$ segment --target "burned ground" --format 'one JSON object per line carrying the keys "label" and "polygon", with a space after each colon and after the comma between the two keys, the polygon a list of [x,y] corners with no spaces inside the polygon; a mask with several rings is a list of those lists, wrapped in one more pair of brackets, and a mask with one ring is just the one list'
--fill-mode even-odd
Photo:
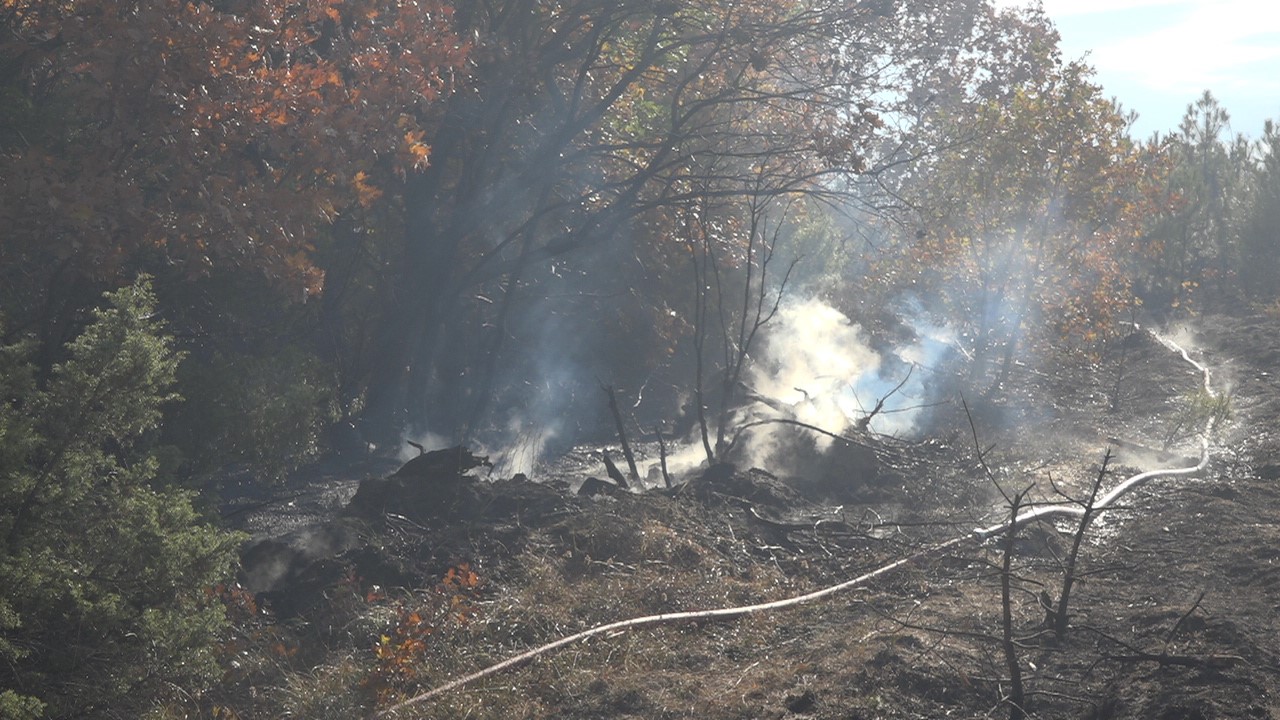
{"label": "burned ground", "polygon": [[[536,478],[494,480],[446,468],[368,481],[343,511],[273,540],[293,565],[256,590],[275,613],[246,619],[239,642],[246,655],[267,636],[287,648],[286,657],[230,672],[223,702],[246,716],[357,717],[537,646],[600,624],[643,615],[761,603],[834,585],[956,536],[969,538],[856,588],[803,606],[728,620],[659,625],[587,640],[404,710],[397,718],[907,718],[1007,716],[1008,675],[1000,647],[999,538],[980,542],[971,533],[1008,513],[1004,495],[1032,486],[1034,500],[1061,502],[1058,491],[1081,498],[1108,448],[1114,453],[1106,486],[1140,471],[1195,462],[1199,449],[1196,431],[1206,411],[1197,372],[1153,337],[1143,333],[1115,343],[1103,357],[1019,370],[993,397],[939,410],[928,440],[868,439],[841,484],[839,463],[827,463],[822,482],[802,482],[787,468],[693,473],[674,489],[576,495],[583,472],[604,473],[584,451]],[[1215,390],[1231,392],[1231,413],[1216,430],[1209,469],[1196,478],[1160,480],[1141,487],[1095,521],[1086,538],[1065,642],[1053,642],[1040,592],[1057,597],[1073,522],[1026,527],[1016,547],[1013,612],[1029,713],[1034,717],[1280,718],[1280,437],[1273,428],[1280,417],[1280,318],[1204,318],[1178,337],[1214,372]],[[308,556],[300,550],[319,529],[342,540]],[[253,528],[264,532],[263,513],[247,513]],[[975,433],[992,477],[977,462]]]}

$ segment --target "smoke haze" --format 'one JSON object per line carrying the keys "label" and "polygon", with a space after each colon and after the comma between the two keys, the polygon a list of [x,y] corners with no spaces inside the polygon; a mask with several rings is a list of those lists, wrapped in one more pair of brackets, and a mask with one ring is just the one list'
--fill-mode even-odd
{"label": "smoke haze", "polygon": [[[927,383],[932,367],[955,340],[949,329],[911,318],[915,339],[881,353],[872,347],[864,330],[839,310],[815,296],[787,301],[766,330],[757,360],[748,370],[753,393],[776,402],[758,403],[744,411],[754,418],[785,417],[838,434],[844,433],[873,411],[878,401],[885,397],[884,405],[870,421],[868,429],[881,434],[910,435],[916,430],[922,414]],[[779,425],[765,425],[752,432],[746,455],[753,464],[766,466],[784,459],[775,456],[784,448]],[[818,451],[826,451],[833,439],[815,432],[812,439]],[[782,413],[769,405],[783,405]]]}

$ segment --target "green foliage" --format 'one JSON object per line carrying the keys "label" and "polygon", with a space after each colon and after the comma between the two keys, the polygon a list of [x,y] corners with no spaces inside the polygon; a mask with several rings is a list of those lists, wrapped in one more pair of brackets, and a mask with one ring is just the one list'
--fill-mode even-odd
{"label": "green foliage", "polygon": [[1201,388],[1186,401],[1190,413],[1202,423],[1209,422],[1214,429],[1232,417],[1232,399],[1230,394],[1226,393],[1213,394]]}
{"label": "green foliage", "polygon": [[1280,296],[1280,259],[1275,251],[1280,244],[1280,128],[1270,119],[1264,125],[1263,134],[1256,147],[1258,158],[1252,177],[1252,190],[1246,210],[1241,239],[1243,260],[1241,270],[1242,280],[1252,299],[1267,301]]}
{"label": "green foliage", "polygon": [[1150,219],[1147,233],[1157,250],[1147,284],[1148,305],[1158,310],[1167,307],[1185,309],[1202,302],[1197,296],[1209,291],[1211,300],[1231,299],[1242,271],[1241,235],[1252,164],[1249,145],[1242,136],[1231,136],[1229,114],[1207,90],[1188,108],[1178,130],[1163,140],[1163,151],[1172,163],[1163,189],[1166,199],[1163,208]]}
{"label": "green foliage", "polygon": [[1232,399],[1230,394],[1225,392],[1214,394],[1200,388],[1183,396],[1179,403],[1179,412],[1173,416],[1173,421],[1166,435],[1164,446],[1166,450],[1176,442],[1201,432],[1206,428],[1213,430],[1232,417]]}
{"label": "green foliage", "polygon": [[20,695],[10,690],[0,691],[0,720],[27,720],[43,716],[45,706],[40,701],[34,698]]}
{"label": "green foliage", "polygon": [[294,346],[286,346],[269,355],[218,354],[205,363],[187,363],[178,376],[187,401],[177,408],[168,429],[168,438],[179,447],[191,473],[198,476],[226,465],[248,465],[270,478],[277,478],[320,453],[320,434],[340,416],[332,374],[321,361]]}
{"label": "green foliage", "polygon": [[197,692],[216,676],[212,645],[226,623],[223,609],[206,589],[232,574],[238,537],[200,523],[189,492],[152,487],[158,463],[146,443],[159,424],[181,358],[161,331],[149,282],[145,278],[106,296],[108,306],[93,311],[91,323],[66,349],[67,360],[53,368],[46,386],[37,387],[25,344],[0,349],[0,589],[0,717],[31,716],[42,704],[50,717],[136,716],[171,686]]}

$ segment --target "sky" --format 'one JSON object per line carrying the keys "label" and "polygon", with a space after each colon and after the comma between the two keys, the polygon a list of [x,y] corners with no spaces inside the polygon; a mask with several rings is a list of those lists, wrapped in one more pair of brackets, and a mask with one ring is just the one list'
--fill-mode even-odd
{"label": "sky", "polygon": [[[1125,109],[1140,113],[1131,133],[1142,140],[1159,130],[1162,134],[1175,130],[1188,106],[1208,88],[1231,116],[1231,130],[1257,139],[1267,118],[1280,122],[1280,0],[1042,0],[1046,13],[1058,27],[1066,59],[1084,57],[1097,71],[1097,79],[1107,96],[1117,98]],[[999,7],[1029,5],[1025,0],[995,0]]]}

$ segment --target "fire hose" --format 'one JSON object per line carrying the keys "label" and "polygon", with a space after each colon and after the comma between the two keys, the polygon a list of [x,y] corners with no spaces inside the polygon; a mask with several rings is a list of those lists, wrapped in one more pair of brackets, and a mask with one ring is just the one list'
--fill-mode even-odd
{"label": "fire hose", "polygon": [[[1210,458],[1210,438],[1215,420],[1210,416],[1201,434],[1201,456],[1197,465],[1178,468],[1152,470],[1131,476],[1100,497],[1093,505],[1092,512],[1100,512],[1109,508],[1120,498],[1139,486],[1153,479],[1167,477],[1193,476],[1203,471],[1208,465]],[[1019,516],[1016,522],[1017,528],[1033,521],[1056,517],[1084,515],[1085,509],[1074,505],[1049,505],[1039,507]],[[1162,344],[1180,355],[1201,374],[1205,393],[1214,396],[1209,368],[1191,358],[1186,350],[1171,340],[1153,332],[1153,336]],[[983,539],[1007,532],[1012,522],[1007,521],[985,528],[974,530],[976,538]]]}
{"label": "fire hose", "polygon": [[[1080,517],[1086,512],[1081,506],[1057,504],[1038,507],[1016,517],[924,548],[897,560],[851,579],[811,592],[779,600],[749,605],[705,610],[655,614],[599,625],[537,647],[414,696],[376,713],[373,718],[389,717],[401,710],[440,696],[473,682],[520,666],[554,650],[594,637],[663,624],[690,621],[727,619],[806,604],[864,585],[877,578],[948,549],[970,542],[982,542],[994,536],[1009,532],[1031,522],[1063,517]],[[1096,500],[1091,509],[1091,519],[1111,507],[1122,497],[1141,485],[1158,478],[1194,476],[1206,469],[1210,460],[1210,437],[1216,420],[1210,416],[1200,434],[1201,456],[1198,463],[1192,466],[1147,471],[1128,477]],[[1150,330],[1155,339],[1180,356],[1201,374],[1204,391],[1214,398],[1210,368],[1193,359],[1184,347]]]}

